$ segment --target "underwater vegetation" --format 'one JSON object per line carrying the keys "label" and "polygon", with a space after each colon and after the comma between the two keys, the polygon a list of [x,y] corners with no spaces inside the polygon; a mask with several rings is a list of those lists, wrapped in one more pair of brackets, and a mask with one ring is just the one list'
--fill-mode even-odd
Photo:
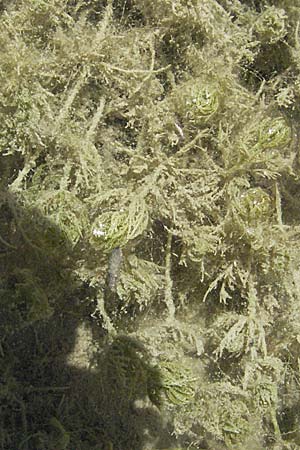
{"label": "underwater vegetation", "polygon": [[[106,450],[187,449],[292,450],[300,448],[300,158],[299,150],[300,88],[300,0],[3,0],[0,4],[0,434],[0,450]],[[77,330],[84,322],[91,331],[87,366],[70,367],[67,356],[76,348]]]}

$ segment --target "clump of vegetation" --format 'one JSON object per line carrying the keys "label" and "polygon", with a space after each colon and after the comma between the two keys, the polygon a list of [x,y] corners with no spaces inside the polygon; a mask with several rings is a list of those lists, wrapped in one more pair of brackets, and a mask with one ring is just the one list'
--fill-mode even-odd
{"label": "clump of vegetation", "polygon": [[254,31],[257,35],[259,41],[263,44],[273,44],[283,39],[287,35],[286,20],[288,17],[284,9],[278,8],[272,5],[266,5],[264,9],[260,13],[253,27]]}
{"label": "clump of vegetation", "polygon": [[[134,450],[175,448],[212,449],[296,449],[300,444],[299,415],[299,345],[300,339],[299,276],[299,98],[300,92],[299,39],[300,5],[298,0],[231,1],[227,0],[74,0],[25,0],[3,3],[0,9],[0,112],[0,211],[0,360],[0,449],[43,449]],[[80,344],[77,331],[83,322],[91,332],[92,350],[88,366],[71,366],[68,357]]]}

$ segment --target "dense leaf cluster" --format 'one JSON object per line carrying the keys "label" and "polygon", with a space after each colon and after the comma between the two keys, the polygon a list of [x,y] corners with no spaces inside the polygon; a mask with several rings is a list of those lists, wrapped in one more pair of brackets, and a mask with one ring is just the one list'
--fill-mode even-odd
{"label": "dense leaf cluster", "polygon": [[[169,447],[226,449],[295,449],[300,446],[299,411],[300,279],[299,250],[300,198],[299,178],[300,54],[300,1],[294,0],[23,0],[2,3],[0,17],[0,265],[0,448],[132,450]],[[94,353],[86,370],[70,369],[66,360],[75,344],[77,326],[85,321],[93,331]]]}

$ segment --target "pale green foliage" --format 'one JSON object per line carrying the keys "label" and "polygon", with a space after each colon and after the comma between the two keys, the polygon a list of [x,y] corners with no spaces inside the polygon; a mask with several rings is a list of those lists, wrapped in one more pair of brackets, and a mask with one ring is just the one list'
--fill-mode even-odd
{"label": "pale green foliage", "polygon": [[112,249],[119,246],[123,247],[130,241],[141,235],[147,228],[149,219],[148,218],[148,214],[147,207],[142,199],[136,198],[130,204],[125,212],[122,207],[121,210],[117,212],[105,213],[98,218],[95,223],[94,230],[100,229],[103,233],[102,241],[103,241],[105,248]]}
{"label": "pale green foliage", "polygon": [[[213,433],[217,439],[225,439],[226,445],[230,446],[231,440],[235,440],[237,436],[246,435],[250,427],[249,416],[249,412],[243,391],[238,389],[227,382],[213,383],[209,388],[203,388],[199,395],[198,404],[198,417],[193,419],[198,421],[198,424],[203,424],[208,431]],[[209,405],[206,411],[206,405]]]}
{"label": "pale green foliage", "polygon": [[239,219],[250,226],[252,225],[256,226],[258,222],[270,221],[272,217],[271,200],[267,193],[260,188],[253,188],[241,193],[239,198],[237,198],[235,202],[233,199],[233,206],[235,214],[239,217]]}
{"label": "pale green foliage", "polygon": [[[258,2],[235,0],[159,0],[105,1],[25,0],[4,7],[1,13],[0,54],[0,155],[1,183],[0,256],[4,261],[1,279],[1,302],[10,316],[5,328],[16,332],[60,314],[61,285],[54,274],[72,273],[84,291],[81,301],[90,309],[86,314],[116,340],[100,349],[98,386],[112,425],[101,423],[103,434],[97,434],[98,407],[87,443],[91,449],[142,450],[142,444],[129,444],[123,430],[135,400],[149,398],[178,440],[173,446],[214,448],[216,442],[224,448],[247,449],[254,429],[258,429],[257,445],[263,448],[293,448],[298,442],[299,399],[289,397],[289,380],[299,381],[298,345],[300,340],[299,275],[299,111],[300,86],[299,1],[284,0]],[[58,402],[54,399],[48,425],[38,423],[32,415],[23,421],[21,434],[9,429],[15,440],[0,437],[0,447],[46,448],[55,442],[62,448],[80,448],[81,414],[75,419],[70,412],[56,416]],[[118,248],[120,256],[113,291],[109,293],[110,258]],[[48,271],[44,276],[38,268],[41,254],[51,254]],[[31,227],[36,213],[47,221],[44,232]],[[65,248],[73,250],[59,270],[56,263]],[[30,440],[26,435],[41,436],[42,445]],[[7,379],[15,379],[14,362]],[[14,203],[29,211],[21,213]],[[7,403],[10,395],[0,393]],[[0,356],[5,353],[0,340]],[[110,395],[114,403],[109,412]]]}
{"label": "pale green foliage", "polygon": [[284,171],[290,170],[292,161],[294,155],[285,153],[284,149],[288,147],[291,141],[291,130],[283,118],[277,117],[273,118],[265,117],[263,119],[261,115],[254,115],[243,129],[241,133],[234,137],[234,148],[230,154],[227,149],[224,156],[226,167],[228,166],[228,176],[237,175],[245,175],[250,173],[269,178],[275,178]]}
{"label": "pale green foliage", "polygon": [[161,287],[163,282],[162,271],[161,267],[154,263],[137,257],[134,255],[130,255],[124,263],[124,265],[118,289],[118,293],[124,302],[129,305],[134,305],[137,309],[142,310],[150,306]]}
{"label": "pale green foliage", "polygon": [[258,132],[257,141],[257,146],[262,150],[270,149],[275,148],[283,148],[289,145],[291,138],[291,131],[288,126],[285,122],[284,119],[279,117],[280,118],[268,119],[264,120],[260,125]]}
{"label": "pale green foliage", "polygon": [[268,43],[273,44],[282,39],[286,36],[287,30],[285,21],[288,18],[284,9],[277,8],[273,6],[268,6],[260,13],[255,23],[253,28],[258,38],[263,44]]}
{"label": "pale green foliage", "polygon": [[162,388],[168,400],[171,404],[178,405],[182,405],[187,404],[191,402],[195,395],[195,383],[197,380],[189,370],[177,363],[169,361],[160,361],[159,365],[159,369],[161,374],[162,384]]}
{"label": "pale green foliage", "polygon": [[180,85],[173,93],[174,97],[173,101],[174,105],[173,107],[179,121],[192,125],[203,125],[216,114],[219,108],[220,104],[218,89],[218,86],[209,85],[205,85],[205,81],[193,79],[182,86]]}

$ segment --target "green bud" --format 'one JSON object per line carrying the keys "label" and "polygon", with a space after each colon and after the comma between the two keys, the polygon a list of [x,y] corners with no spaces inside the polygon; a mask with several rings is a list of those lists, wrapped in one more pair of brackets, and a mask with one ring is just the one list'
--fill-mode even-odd
{"label": "green bud", "polygon": [[196,91],[194,91],[192,97],[186,100],[187,110],[187,117],[193,121],[204,120],[213,116],[217,111],[219,107],[219,102],[217,93],[214,89],[207,87]]}
{"label": "green bud", "polygon": [[187,82],[174,91],[173,96],[173,106],[177,115],[182,118],[183,121],[198,125],[205,123],[216,114],[219,109],[220,103],[219,95],[215,86],[208,84]]}
{"label": "green bud", "polygon": [[290,143],[291,139],[291,131],[289,127],[284,119],[280,117],[273,119],[267,119],[262,122],[259,128],[258,133],[258,145],[261,149],[282,148],[286,146]]}
{"label": "green bud", "polygon": [[287,32],[285,21],[287,17],[285,11],[282,9],[277,8],[273,6],[269,6],[259,16],[257,20],[254,25],[253,29],[256,34],[261,42],[267,44],[273,44],[283,39]]}
{"label": "green bud", "polygon": [[162,376],[162,382],[164,391],[167,398],[172,404],[180,405],[188,403],[194,398],[195,392],[195,382],[196,380],[188,369],[174,362],[168,361],[163,361],[159,366],[161,370]]}
{"label": "green bud", "polygon": [[107,250],[112,250],[118,247],[122,248],[129,242],[141,235],[147,228],[149,220],[148,211],[144,202],[137,202],[139,201],[130,203],[128,208],[110,212],[103,213],[95,222],[92,231],[94,244],[101,246]]}
{"label": "green bud", "polygon": [[128,227],[127,215],[124,213],[118,213],[114,212],[109,214],[102,214],[101,219],[96,221],[93,227],[93,233],[94,239],[97,243],[101,243],[103,247],[108,248],[106,249],[111,250],[117,247],[121,247],[125,245],[127,241]]}
{"label": "green bud", "polygon": [[239,198],[236,203],[236,211],[240,219],[245,223],[251,225],[255,225],[259,222],[268,222],[272,214],[271,200],[268,194],[260,188],[252,188],[241,194]]}

